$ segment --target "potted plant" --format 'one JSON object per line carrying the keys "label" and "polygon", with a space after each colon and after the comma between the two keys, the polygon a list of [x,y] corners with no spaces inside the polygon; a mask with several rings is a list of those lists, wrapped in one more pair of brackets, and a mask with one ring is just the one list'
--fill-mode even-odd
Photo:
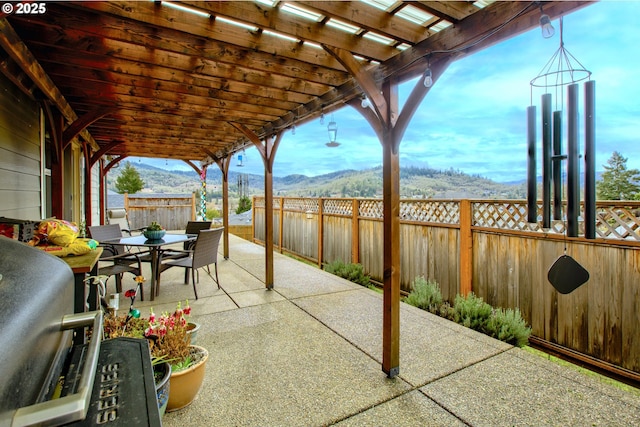
{"label": "potted plant", "polygon": [[[157,317],[151,308],[149,317],[140,317],[140,311],[132,307],[137,294],[137,290],[130,289],[124,294],[131,299],[131,306],[127,315],[112,315],[105,317],[104,328],[105,339],[124,336],[148,339],[155,373],[166,378],[168,369],[169,381],[161,384],[156,381],[156,387],[159,406],[162,415],[165,407],[167,411],[177,410],[190,404],[200,390],[204,376],[208,352],[205,348],[191,344],[191,337],[188,331],[188,323],[187,319],[191,313],[191,308],[187,300],[183,308],[180,302],[173,313],[164,313]],[[166,397],[168,385],[168,400]],[[161,365],[170,365],[168,368]]]}
{"label": "potted plant", "polygon": [[171,365],[172,372],[170,378],[170,390],[167,411],[171,411],[183,408],[191,403],[200,389],[204,378],[206,362],[208,358],[208,351],[202,347],[191,344],[191,337],[188,331],[188,323],[187,318],[192,312],[187,300],[184,309],[179,302],[175,311],[171,314],[165,313],[158,317],[151,311],[148,321],[148,325],[144,335],[152,341],[151,350],[153,357],[168,361]]}
{"label": "potted plant", "polygon": [[166,232],[162,226],[158,222],[154,221],[143,231],[143,235],[150,240],[160,240],[164,236]]}

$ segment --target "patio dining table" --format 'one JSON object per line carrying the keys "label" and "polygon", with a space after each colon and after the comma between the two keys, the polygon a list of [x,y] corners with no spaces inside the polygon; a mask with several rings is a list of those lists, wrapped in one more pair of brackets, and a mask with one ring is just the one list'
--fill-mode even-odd
{"label": "patio dining table", "polygon": [[159,272],[160,256],[163,251],[163,247],[168,245],[192,241],[196,240],[197,234],[170,234],[166,233],[162,239],[154,240],[147,239],[144,235],[130,236],[114,239],[104,240],[103,243],[115,245],[122,245],[132,247],[145,247],[149,249],[151,260],[151,300],[154,300],[155,296],[159,295]]}

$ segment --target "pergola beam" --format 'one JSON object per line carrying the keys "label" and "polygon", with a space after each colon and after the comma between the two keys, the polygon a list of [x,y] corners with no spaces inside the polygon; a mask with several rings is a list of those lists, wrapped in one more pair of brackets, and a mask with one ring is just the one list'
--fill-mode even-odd
{"label": "pergola beam", "polygon": [[[58,109],[69,123],[75,122],[78,117],[59,90],[11,26],[6,19],[0,19],[0,45],[28,76],[45,95]],[[79,132],[83,139],[88,142],[93,150],[99,150],[98,144],[94,140],[86,129]]]}

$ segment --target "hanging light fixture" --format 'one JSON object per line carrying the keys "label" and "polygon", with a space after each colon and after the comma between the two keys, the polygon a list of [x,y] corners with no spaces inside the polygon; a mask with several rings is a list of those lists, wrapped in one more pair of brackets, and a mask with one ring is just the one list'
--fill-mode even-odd
{"label": "hanging light fixture", "polygon": [[[543,13],[541,16],[539,20],[543,38],[551,38],[555,33],[555,29],[551,23],[551,20],[549,16]],[[540,8],[541,12],[543,12],[542,7],[541,5]]]}
{"label": "hanging light fixture", "polygon": [[338,127],[337,128],[337,123],[334,121],[333,114],[332,115],[331,120],[328,125],[327,128],[329,136],[329,140],[330,141],[325,144],[327,147],[336,147],[340,145],[340,143],[336,142]]}
{"label": "hanging light fixture", "polygon": [[423,74],[423,83],[426,88],[428,88],[432,87],[433,83],[433,79],[432,72],[430,68],[430,60],[429,62],[430,53],[427,59],[427,67]]}
{"label": "hanging light fixture", "polygon": [[367,96],[363,94],[361,100],[361,106],[363,109],[370,108],[373,106]]}
{"label": "hanging light fixture", "polygon": [[424,73],[423,76],[423,82],[424,86],[428,88],[432,87],[433,83],[432,72],[430,68],[427,68]]}

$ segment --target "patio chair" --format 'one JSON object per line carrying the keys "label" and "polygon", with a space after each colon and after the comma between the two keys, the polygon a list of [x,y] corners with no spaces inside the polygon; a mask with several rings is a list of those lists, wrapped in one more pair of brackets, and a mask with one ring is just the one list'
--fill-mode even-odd
{"label": "patio chair", "polygon": [[[163,251],[162,256],[163,259],[174,259],[181,258],[189,256],[189,251],[193,250],[194,244],[195,246],[195,241],[188,241],[183,244],[183,250],[175,250],[169,249]],[[198,235],[201,230],[205,230],[210,229],[212,221],[188,221],[185,231],[185,234],[193,234]]]}
{"label": "patio chair", "polygon": [[[97,240],[104,249],[100,259],[99,274],[110,277],[115,275],[116,281],[116,292],[122,293],[122,278],[124,273],[130,273],[136,276],[142,275],[142,262],[140,254],[125,251],[124,245],[115,245],[107,243],[101,243],[102,241],[122,237],[122,232],[118,224],[114,224],[103,226],[88,226],[89,235],[92,239]],[[142,286],[140,286],[140,298],[144,301],[144,291]],[[111,264],[105,266],[104,262],[110,262]]]}
{"label": "patio chair", "polygon": [[[193,247],[193,251],[188,251],[186,257],[175,259],[163,260],[159,269],[160,272],[172,267],[181,267],[185,268],[185,284],[189,284],[189,270],[191,270],[191,278],[193,285],[195,298],[198,299],[196,284],[199,279],[199,271],[196,277],[196,272],[201,268],[206,267],[209,275],[216,283],[219,289],[220,288],[217,265],[218,247],[224,228],[220,227],[215,229],[200,231]],[[209,266],[213,263],[215,270],[215,279],[212,275]]]}
{"label": "patio chair", "polygon": [[112,225],[116,224],[120,226],[121,231],[131,235],[131,228],[129,223],[127,210],[123,208],[116,208],[112,209],[107,209],[107,224]]}
{"label": "patio chair", "polygon": [[[199,234],[200,231],[210,229],[212,221],[188,221],[185,231],[185,234]],[[188,250],[193,249],[195,242],[184,242],[184,250]]]}

